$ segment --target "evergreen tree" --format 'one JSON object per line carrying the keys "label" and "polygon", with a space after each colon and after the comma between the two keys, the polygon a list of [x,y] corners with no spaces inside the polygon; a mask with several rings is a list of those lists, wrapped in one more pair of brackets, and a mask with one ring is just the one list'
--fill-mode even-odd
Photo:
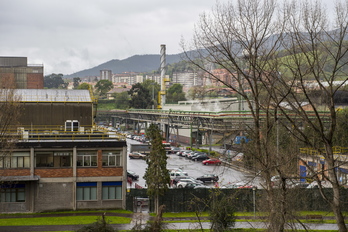
{"label": "evergreen tree", "polygon": [[179,100],[180,101],[186,101],[185,94],[183,91],[183,86],[180,84],[176,84],[178,83],[174,84],[167,90],[166,101],[166,103],[171,104],[177,104]]}
{"label": "evergreen tree", "polygon": [[162,143],[163,137],[161,136],[161,132],[157,125],[151,124],[147,131],[147,136],[149,137],[151,144],[151,148],[150,153],[147,158],[146,161],[148,165],[145,172],[144,178],[147,184],[147,191],[148,195],[154,199],[155,211],[157,214],[159,209],[159,196],[164,194],[167,190],[170,182],[170,178],[169,173],[167,169],[167,159],[166,152]]}
{"label": "evergreen tree", "polygon": [[130,96],[131,97],[130,104],[129,104],[131,108],[140,109],[150,109],[152,106],[152,98],[150,94],[150,91],[143,86],[142,84],[138,83],[134,85],[133,85],[130,91],[128,91],[128,93]]}

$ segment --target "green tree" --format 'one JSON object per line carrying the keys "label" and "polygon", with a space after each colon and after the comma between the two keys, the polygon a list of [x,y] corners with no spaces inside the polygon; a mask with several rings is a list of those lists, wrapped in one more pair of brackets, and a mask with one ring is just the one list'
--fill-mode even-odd
{"label": "green tree", "polygon": [[178,83],[174,84],[167,90],[166,99],[166,103],[171,104],[177,104],[179,100],[180,101],[186,101],[185,94],[183,91],[183,86],[180,84],[176,84]]}
{"label": "green tree", "polygon": [[83,89],[87,89],[87,90],[93,87],[89,84],[87,83],[81,83],[81,85],[80,83],[76,89],[81,89],[79,90]]}
{"label": "green tree", "polygon": [[131,98],[129,104],[131,108],[140,109],[150,109],[152,106],[152,98],[149,90],[139,83],[138,83],[134,85],[133,85],[131,89],[128,92]]}
{"label": "green tree", "polygon": [[95,86],[97,92],[100,96],[105,97],[106,97],[106,93],[110,91],[113,87],[113,83],[111,81],[107,80],[100,80],[100,82],[99,80]]}
{"label": "green tree", "polygon": [[149,80],[146,80],[141,84],[144,88],[148,90],[151,96],[151,105],[155,106],[153,107],[156,108],[157,108],[158,98],[158,92],[159,92],[161,87],[160,86],[157,82],[147,79]]}
{"label": "green tree", "polygon": [[115,101],[115,108],[118,109],[128,109],[129,107],[129,96],[127,91],[125,92],[119,93],[115,93],[113,94]]}
{"label": "green tree", "polygon": [[158,215],[159,211],[159,196],[164,194],[167,190],[170,182],[170,178],[169,173],[167,169],[167,158],[165,149],[162,143],[163,138],[160,130],[157,125],[151,124],[147,131],[147,135],[150,140],[151,144],[151,149],[149,154],[146,160],[148,166],[145,172],[144,179],[146,180],[147,188],[147,192],[154,200],[155,211]]}
{"label": "green tree", "polygon": [[81,81],[82,80],[78,77],[74,77],[73,80],[73,85],[74,89],[77,89],[79,85],[79,84]]}
{"label": "green tree", "polygon": [[63,80],[63,74],[54,74],[53,72],[53,74],[45,76],[44,79],[44,87],[49,88],[62,89],[66,89],[68,85],[68,83]]}

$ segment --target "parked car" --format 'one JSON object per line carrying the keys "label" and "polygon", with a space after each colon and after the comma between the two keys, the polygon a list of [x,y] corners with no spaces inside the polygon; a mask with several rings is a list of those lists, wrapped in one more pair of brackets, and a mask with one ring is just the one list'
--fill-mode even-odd
{"label": "parked car", "polygon": [[241,188],[245,188],[249,189],[256,188],[258,187],[254,186],[244,183],[240,182],[241,183],[230,183],[223,186],[220,188],[234,188],[232,189]]}
{"label": "parked car", "polygon": [[213,174],[206,174],[204,175],[196,178],[196,179],[201,181],[204,182],[210,181],[214,182],[216,182],[220,179],[219,178],[217,175]]}
{"label": "parked car", "polygon": [[186,154],[186,158],[190,159],[191,157],[197,153],[196,151],[192,151]]}
{"label": "parked car", "polygon": [[191,189],[206,188],[210,188],[202,184],[198,183],[187,183],[184,188]]}
{"label": "parked car", "polygon": [[170,172],[170,179],[174,179],[179,176],[186,176],[189,174],[182,172]]}
{"label": "parked car", "polygon": [[177,147],[171,147],[170,151],[168,152],[171,154],[175,154],[180,151],[181,151],[181,148]]}
{"label": "parked car", "polygon": [[307,188],[309,185],[309,183],[303,182],[299,182],[295,184],[291,187],[294,188]]}
{"label": "parked car", "polygon": [[209,158],[211,159],[203,160],[202,163],[204,165],[221,165],[221,160],[217,158]]}
{"label": "parked car", "polygon": [[205,153],[201,153],[196,155],[195,155],[191,157],[192,160],[197,161],[201,161],[209,159],[208,155]]}
{"label": "parked car", "polygon": [[189,150],[181,150],[176,153],[178,156],[185,157],[185,153],[191,151]]}
{"label": "parked car", "polygon": [[175,177],[172,181],[174,185],[178,185],[176,184],[179,183],[181,181],[185,182],[186,181],[190,181],[198,183],[203,184],[203,182],[199,180],[196,180],[195,178],[188,176],[179,176]]}
{"label": "parked car", "polygon": [[133,180],[138,180],[139,179],[139,175],[137,175],[134,171],[128,170],[127,171],[127,177],[129,177]]}
{"label": "parked car", "polygon": [[145,159],[146,155],[138,152],[131,152],[133,153],[129,153],[129,158],[132,159]]}
{"label": "parked car", "polygon": [[[202,184],[195,181],[196,180],[187,179],[183,179],[181,180],[176,184],[177,188],[186,188],[186,185],[191,184],[202,185]],[[192,189],[194,187],[193,185]]]}
{"label": "parked car", "polygon": [[188,173],[186,172],[182,170],[184,169],[178,168],[169,168],[167,169],[171,172],[181,172],[185,174],[187,177]]}
{"label": "parked car", "polygon": [[190,150],[186,150],[182,152],[181,155],[183,157],[187,157],[187,155],[191,152],[193,151]]}
{"label": "parked car", "polygon": [[[321,181],[321,184],[322,188],[332,188],[332,184],[328,181]],[[311,189],[314,188],[319,188],[319,185],[317,181],[314,181],[312,182],[306,187]]]}

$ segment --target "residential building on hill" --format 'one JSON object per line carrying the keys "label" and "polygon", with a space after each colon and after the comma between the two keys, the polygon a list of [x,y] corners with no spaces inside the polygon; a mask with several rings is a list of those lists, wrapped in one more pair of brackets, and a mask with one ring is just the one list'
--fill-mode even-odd
{"label": "residential building on hill", "polygon": [[100,70],[100,80],[108,80],[112,82],[112,71],[110,70]]}

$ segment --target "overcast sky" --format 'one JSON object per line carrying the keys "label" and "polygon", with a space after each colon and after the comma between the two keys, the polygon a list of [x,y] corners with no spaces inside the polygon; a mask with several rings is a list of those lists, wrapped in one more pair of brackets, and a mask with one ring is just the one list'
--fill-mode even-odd
{"label": "overcast sky", "polygon": [[[186,41],[191,40],[194,24],[198,22],[199,15],[205,12],[210,12],[216,0],[173,0],[169,1],[161,0],[0,0],[0,56],[21,56],[28,57],[28,64],[43,64],[45,75],[56,73],[69,74],[96,66],[112,59],[124,59],[134,55],[151,54],[160,54],[160,44],[166,44],[166,54],[176,54],[182,52],[179,44],[182,36]],[[221,3],[229,0],[220,0]]]}

